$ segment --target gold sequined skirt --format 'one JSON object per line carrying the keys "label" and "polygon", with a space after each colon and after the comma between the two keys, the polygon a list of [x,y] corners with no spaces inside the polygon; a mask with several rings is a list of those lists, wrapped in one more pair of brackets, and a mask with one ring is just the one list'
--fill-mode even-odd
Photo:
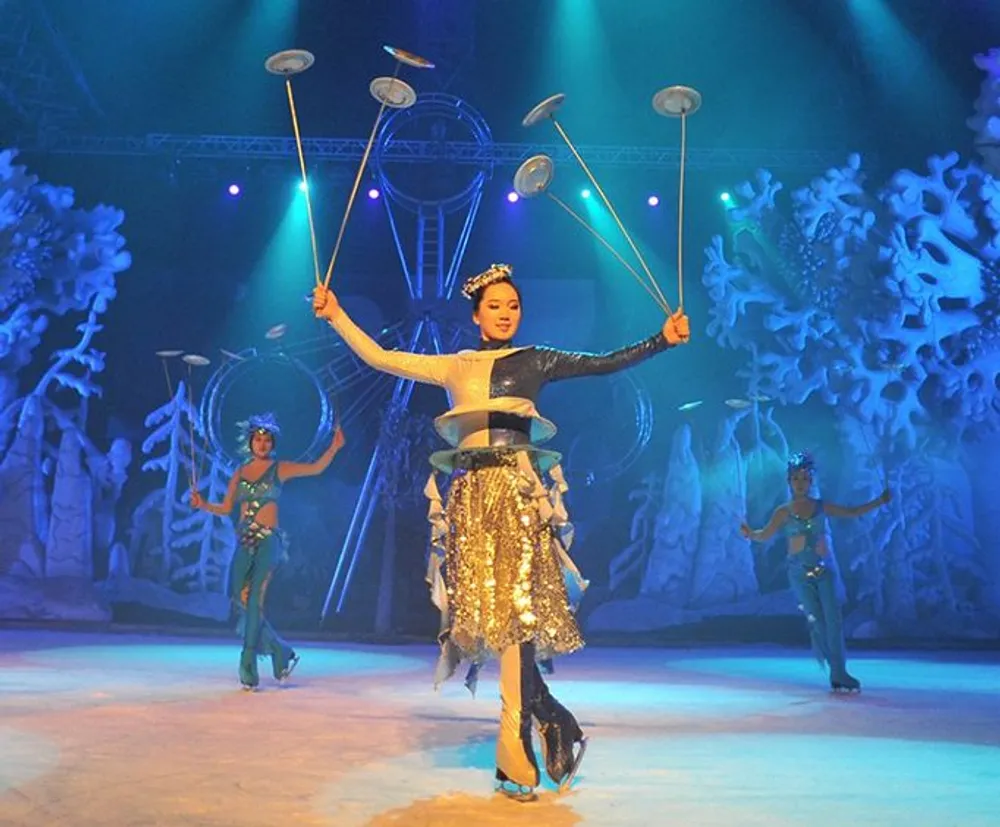
{"label": "gold sequined skirt", "polygon": [[445,507],[444,576],[449,608],[448,638],[466,657],[474,659],[499,655],[510,645],[534,641],[540,658],[569,653],[584,646],[567,594],[563,573],[554,545],[557,541],[550,524],[542,519],[513,453],[499,452],[486,460],[480,459],[453,475]]}

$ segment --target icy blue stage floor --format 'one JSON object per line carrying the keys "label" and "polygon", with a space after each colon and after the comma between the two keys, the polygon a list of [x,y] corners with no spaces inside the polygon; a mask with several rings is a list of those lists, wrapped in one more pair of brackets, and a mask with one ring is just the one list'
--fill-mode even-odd
{"label": "icy blue stage floor", "polygon": [[280,690],[265,676],[261,693],[245,694],[236,690],[237,643],[231,640],[5,631],[0,636],[0,825],[96,825],[470,825],[683,825],[687,827],[895,825],[930,827],[996,825],[1000,786],[1000,653],[864,655],[851,665],[866,687],[861,696],[832,696],[806,653],[756,649],[699,651],[592,649],[558,663],[552,690],[578,714],[592,740],[576,787],[562,797],[547,789],[534,804],[518,804],[491,794],[492,752],[496,721],[495,666],[484,672],[478,699],[470,698],[458,680],[437,695],[430,688],[433,648],[307,645],[291,685]]}

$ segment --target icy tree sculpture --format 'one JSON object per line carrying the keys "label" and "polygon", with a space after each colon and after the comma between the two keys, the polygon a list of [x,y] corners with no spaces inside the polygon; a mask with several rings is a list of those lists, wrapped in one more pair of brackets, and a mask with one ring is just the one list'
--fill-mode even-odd
{"label": "icy tree sculpture", "polygon": [[983,160],[983,166],[988,173],[995,176],[1000,175],[1000,49],[994,48],[987,53],[975,56],[975,63],[985,74],[979,96],[975,103],[975,114],[967,121],[968,125],[975,133],[975,144]]}
{"label": "icy tree sculpture", "polygon": [[[108,497],[107,485],[94,476],[109,460],[86,436],[88,403],[102,391],[95,377],[105,369],[105,355],[93,346],[101,327],[99,319],[116,296],[116,277],[132,263],[117,229],[124,219],[122,211],[102,205],[88,211],[75,206],[72,190],[45,184],[14,163],[14,151],[0,151],[0,457],[0,576],[89,580],[93,571],[92,550],[98,499]],[[52,354],[50,366],[33,387],[23,388],[22,372],[31,363],[53,318],[79,318],[77,344]]]}
{"label": "icy tree sculpture", "polygon": [[[202,616],[216,617],[228,613],[225,596],[228,569],[235,547],[235,533],[230,520],[190,509],[189,492],[194,479],[202,495],[212,501],[222,501],[232,471],[214,460],[205,450],[203,426],[196,410],[192,409],[184,382],[180,382],[170,400],[147,416],[145,425],[152,430],[141,447],[146,458],[141,469],[158,477],[158,487],[147,495],[133,513],[127,572],[113,584],[112,599],[131,598],[143,603]],[[127,580],[129,572],[142,583]],[[184,594],[195,595],[190,601],[183,599]]]}
{"label": "icy tree sculpture", "polygon": [[[738,206],[730,211],[731,239],[713,238],[703,278],[713,302],[708,332],[724,347],[745,351],[748,359],[741,376],[750,389],[792,406],[823,406],[829,411],[831,433],[841,440],[841,484],[832,488],[849,500],[868,498],[883,481],[872,469],[887,466],[900,500],[869,522],[842,529],[855,556],[849,561],[860,605],[853,625],[870,630],[968,631],[1000,613],[1000,568],[991,547],[974,537],[972,505],[962,466],[963,445],[995,443],[1000,423],[1000,188],[990,172],[951,153],[930,158],[925,173],[902,169],[880,190],[869,189],[858,155],[782,200],[782,187],[767,171],[737,188]],[[1000,50],[976,59],[988,75],[971,126],[978,131],[978,147],[992,169],[1000,133]]]}

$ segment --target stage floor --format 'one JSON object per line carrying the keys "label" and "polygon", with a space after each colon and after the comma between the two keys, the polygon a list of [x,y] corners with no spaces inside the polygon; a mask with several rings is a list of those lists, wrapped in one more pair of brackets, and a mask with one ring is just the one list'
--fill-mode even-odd
{"label": "stage floor", "polygon": [[303,658],[288,687],[276,687],[262,661],[262,692],[242,693],[236,683],[237,640],[27,631],[0,632],[0,824],[145,827],[155,825],[242,827],[300,825],[463,825],[682,825],[688,827],[893,825],[927,827],[997,825],[1000,796],[1000,654],[867,654],[854,659],[851,670],[866,684],[862,696],[833,696],[808,653],[756,648],[717,650],[590,649],[559,662],[550,683],[556,695],[576,712],[591,740],[577,784],[564,796],[546,788],[536,803],[518,804],[491,792],[497,709],[494,665],[483,671],[478,698],[470,697],[458,679],[435,695],[430,684],[435,648],[311,644],[298,648]]}

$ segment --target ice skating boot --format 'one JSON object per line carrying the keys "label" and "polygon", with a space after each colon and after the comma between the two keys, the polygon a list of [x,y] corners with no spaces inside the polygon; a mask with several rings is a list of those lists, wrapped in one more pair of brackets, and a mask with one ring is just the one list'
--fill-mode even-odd
{"label": "ice skating boot", "polygon": [[861,693],[861,684],[859,680],[845,672],[836,678],[831,677],[830,685],[833,692],[838,693]]}
{"label": "ice skating boot", "polygon": [[254,691],[257,689],[259,682],[256,653],[248,649],[242,649],[239,670],[239,677],[242,688],[246,691]]}
{"label": "ice skating boot", "polygon": [[539,771],[532,743],[532,710],[531,701],[534,696],[533,672],[534,668],[533,647],[523,644],[510,646],[502,653],[500,666],[501,678],[500,683],[501,705],[500,729],[496,752],[496,778],[499,792],[517,801],[530,801],[535,799],[534,788],[539,784]]}
{"label": "ice skating boot", "polygon": [[523,803],[536,801],[538,797],[533,787],[520,784],[510,779],[501,769],[497,768],[495,773],[496,783],[496,791],[501,794],[513,800]]}
{"label": "ice skating boot", "polygon": [[289,678],[297,666],[301,658],[294,650],[276,648],[271,651],[272,670],[275,680],[282,683]]}
{"label": "ice skating boot", "polygon": [[578,771],[586,749],[587,741],[575,717],[552,696],[544,683],[538,675],[536,696],[532,705],[532,713],[536,721],[541,740],[546,772],[562,792],[570,786]]}

